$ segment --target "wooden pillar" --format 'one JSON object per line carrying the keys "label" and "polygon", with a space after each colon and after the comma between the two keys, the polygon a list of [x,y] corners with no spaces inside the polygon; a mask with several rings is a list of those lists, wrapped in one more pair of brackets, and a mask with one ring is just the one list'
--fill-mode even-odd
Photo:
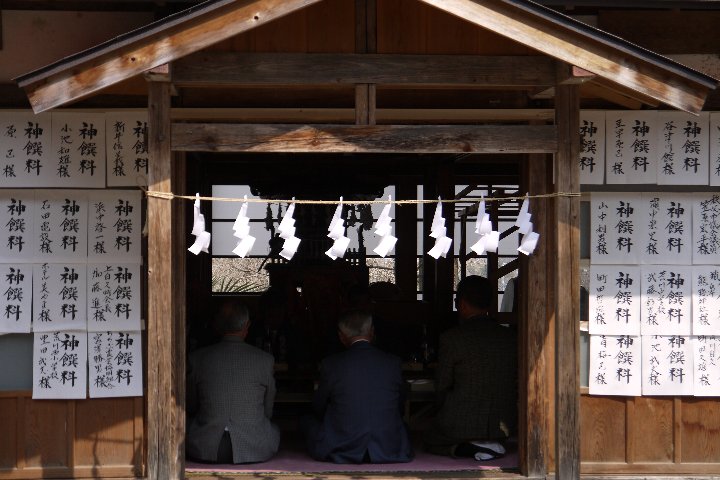
{"label": "wooden pillar", "polygon": [[[549,380],[547,375],[548,353],[554,342],[550,336],[547,291],[553,290],[552,285],[548,285],[547,270],[548,253],[553,246],[549,213],[551,202],[547,199],[533,199],[531,206],[534,229],[541,237],[534,254],[528,257],[521,256],[520,291],[515,294],[526,300],[519,304],[520,339],[519,348],[520,383],[519,436],[520,465],[522,474],[533,477],[546,475],[548,467],[549,415]],[[552,163],[548,155],[534,154],[528,156],[523,165],[523,190],[532,195],[549,193],[551,187]]]}
{"label": "wooden pillar", "polygon": [[[356,53],[376,53],[377,49],[377,32],[376,11],[377,9],[376,0],[355,0],[355,49]],[[355,102],[356,124],[361,125],[376,125],[376,84],[357,84],[355,87]]]}
{"label": "wooden pillar", "polygon": [[[433,239],[429,237],[431,230],[432,220],[436,206],[432,203],[426,203],[422,205],[423,212],[422,245],[422,280],[423,300],[431,304],[435,314],[436,298],[436,289],[435,282],[437,261],[426,253],[433,247]],[[437,180],[436,176],[439,166],[434,162],[428,167],[423,180],[423,199],[435,199],[438,195]],[[433,314],[433,326],[438,327],[442,318]]]}
{"label": "wooden pillar", "polygon": [[[559,197],[554,199],[556,219],[555,237],[556,241],[555,283],[556,289],[555,309],[556,399],[555,411],[556,439],[556,468],[557,478],[567,480],[580,478],[579,381],[578,368],[579,332],[579,291],[580,287],[579,268],[579,197]],[[555,192],[579,192],[579,168],[577,159],[579,154],[579,87],[575,85],[560,85],[556,86],[555,108],[558,137],[558,151],[555,157]]]}
{"label": "wooden pillar", "polygon": [[[408,205],[396,206],[395,212],[396,224],[396,236],[404,241],[396,243],[395,258],[396,283],[404,300],[416,300],[417,294],[417,205],[412,204]],[[407,176],[403,176],[396,182],[396,200],[415,199],[417,195],[417,189],[416,182]]]}
{"label": "wooden pillar", "polygon": [[[174,323],[174,306],[183,299],[178,297],[176,272],[173,267],[173,247],[178,248],[173,233],[174,220],[172,200],[149,197],[148,202],[148,359],[147,390],[148,412],[147,478],[161,480],[179,479],[184,477],[185,393],[184,338],[179,342],[177,327]],[[149,154],[150,160],[149,191],[173,192],[173,167],[170,138],[170,102],[171,84],[167,81],[149,80],[148,106]]]}
{"label": "wooden pillar", "polygon": [[[428,261],[435,262],[435,312],[437,317],[446,319],[448,312],[452,312],[454,282],[454,272],[455,258],[454,251],[456,242],[454,225],[455,221],[454,214],[454,204],[444,203],[443,208],[443,214],[448,237],[453,238],[453,245],[445,258],[440,257],[437,261],[427,255]],[[454,163],[448,159],[439,165],[436,173],[438,193],[443,199],[455,199]],[[432,213],[427,219],[428,223],[432,224]],[[434,214],[435,205],[432,205]]]}

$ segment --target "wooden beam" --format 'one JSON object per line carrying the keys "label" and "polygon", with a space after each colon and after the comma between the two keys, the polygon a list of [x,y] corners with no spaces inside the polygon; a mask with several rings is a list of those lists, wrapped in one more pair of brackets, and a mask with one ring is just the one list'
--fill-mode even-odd
{"label": "wooden beam", "polygon": [[204,124],[174,123],[172,127],[172,149],[178,151],[249,152],[311,152],[398,153],[554,153],[557,148],[555,127],[550,125],[530,126],[450,126],[390,125],[376,126],[354,125],[343,126],[333,125],[282,125]]}
{"label": "wooden beam", "polygon": [[[556,239],[555,285],[557,294],[555,304],[556,328],[555,344],[556,396],[555,412],[556,440],[556,469],[557,479],[580,479],[579,386],[578,361],[579,329],[579,291],[580,287],[579,264],[580,247],[579,242],[579,197],[557,197],[555,201],[556,225],[554,231]],[[556,109],[558,133],[558,151],[555,157],[555,192],[579,192],[579,170],[577,160],[579,153],[579,93],[577,85],[557,85],[556,90]]]}
{"label": "wooden beam", "polygon": [[169,17],[138,33],[129,34],[101,45],[90,51],[76,55],[51,66],[18,78],[18,83],[26,92],[34,111],[38,113],[89,95],[113,84],[192,53],[321,1],[321,0],[219,0],[203,8],[187,11],[182,15]]}
{"label": "wooden beam", "polygon": [[[175,121],[183,121],[200,122],[205,121],[243,123],[297,123],[350,124],[355,121],[354,108],[172,108],[170,117]],[[376,109],[377,122],[383,124],[476,124],[486,122],[522,122],[531,121],[554,122],[554,109],[401,109]]]}
{"label": "wooden beam", "polygon": [[143,75],[146,80],[147,81],[170,82],[170,65],[166,63],[153,68],[143,72]]}
{"label": "wooden beam", "polygon": [[555,62],[547,57],[535,56],[412,55],[392,54],[282,54],[215,52],[201,52],[176,61],[173,65],[173,82],[181,87],[254,85],[351,84],[373,83],[378,84],[391,84],[466,85],[490,87],[511,87],[516,88],[555,85]]}
{"label": "wooden beam", "polygon": [[610,94],[614,94],[626,97],[632,100],[635,100],[645,105],[652,107],[656,107],[660,105],[660,102],[651,97],[638,92],[634,91],[616,83],[607,80],[602,78],[594,78],[589,84],[596,85]]}
{"label": "wooden beam", "polygon": [[[584,84],[598,77],[594,74],[575,66],[566,64],[564,68],[565,71],[562,73],[565,78],[558,79],[558,83],[567,85],[570,84]],[[555,86],[545,89],[531,95],[531,98],[536,99],[545,99],[554,98],[555,94]]]}
{"label": "wooden beam", "polygon": [[637,110],[643,107],[643,102],[627,95],[619,93],[617,90],[611,90],[601,86],[594,82],[587,82],[581,86],[581,94],[583,98],[599,98],[628,109]]}
{"label": "wooden beam", "polygon": [[[184,372],[174,372],[174,368],[182,369],[185,358],[175,358],[173,315],[173,305],[179,300],[175,296],[175,284],[173,264],[173,226],[172,201],[151,197],[148,201],[148,215],[147,222],[149,227],[148,250],[148,387],[147,391],[148,411],[147,477],[154,480],[179,479],[184,477],[184,383],[179,387],[173,383],[184,381]],[[170,136],[170,84],[166,82],[151,82],[149,86],[148,113],[150,171],[148,189],[154,191],[173,192],[173,172]]]}
{"label": "wooden beam", "polygon": [[707,96],[717,85],[717,81],[700,74],[695,75],[662,57],[643,50],[617,38],[598,33],[581,23],[525,3],[514,2],[510,0],[419,0],[425,3],[537,50],[550,56],[589,71],[679,109],[694,113],[700,112]]}

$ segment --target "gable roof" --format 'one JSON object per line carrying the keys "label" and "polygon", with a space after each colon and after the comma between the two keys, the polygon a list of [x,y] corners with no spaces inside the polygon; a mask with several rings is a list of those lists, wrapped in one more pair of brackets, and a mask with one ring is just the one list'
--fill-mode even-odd
{"label": "gable roof", "polygon": [[[22,76],[15,79],[25,91],[35,112],[40,112],[71,102],[158,66],[166,64],[323,0],[209,0],[198,5]],[[650,51],[528,0],[418,0],[539,51],[547,55],[584,69],[610,81],[685,111],[696,113],[701,110],[707,96],[718,84],[717,80]]]}

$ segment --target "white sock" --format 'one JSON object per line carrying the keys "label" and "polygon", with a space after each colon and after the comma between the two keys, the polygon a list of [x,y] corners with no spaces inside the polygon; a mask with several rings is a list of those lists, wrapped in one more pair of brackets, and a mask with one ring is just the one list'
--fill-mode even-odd
{"label": "white sock", "polygon": [[483,461],[490,460],[496,457],[488,453],[480,452],[478,452],[474,454],[474,456],[475,460],[479,461]]}

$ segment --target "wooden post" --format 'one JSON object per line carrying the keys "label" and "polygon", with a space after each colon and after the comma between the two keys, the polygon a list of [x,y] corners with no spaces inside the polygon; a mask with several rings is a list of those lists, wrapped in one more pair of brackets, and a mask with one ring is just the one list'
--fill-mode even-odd
{"label": "wooden post", "polygon": [[[454,251],[456,242],[454,225],[455,223],[454,204],[443,204],[443,214],[448,237],[453,238],[453,244],[445,259],[441,257],[437,260],[427,256],[428,261],[435,262],[435,313],[438,318],[447,319],[448,312],[452,312],[454,282],[454,272],[455,258]],[[455,199],[454,165],[450,159],[439,164],[435,173],[438,193],[443,199]],[[432,213],[427,219],[428,223],[432,223]],[[433,213],[436,205],[432,205]]]}
{"label": "wooden post", "polygon": [[[173,267],[173,209],[171,200],[149,197],[148,202],[148,363],[147,388],[148,414],[147,479],[170,480],[184,478],[184,468],[185,398],[184,391],[184,338],[180,343],[173,320],[174,307],[182,298],[175,297],[177,284]],[[150,191],[173,192],[173,168],[170,131],[170,102],[171,84],[166,81],[150,81],[148,95],[148,130],[150,167],[148,187]]]}
{"label": "wooden post", "polygon": [[[355,0],[355,49],[356,53],[376,53],[377,47],[377,43],[376,0]],[[355,102],[356,124],[363,125],[376,125],[376,84],[357,84],[355,87]]]}
{"label": "wooden post", "polygon": [[[531,206],[535,231],[540,234],[541,240],[532,256],[522,258],[519,291],[515,290],[525,301],[519,304],[520,339],[519,346],[520,384],[519,437],[520,463],[521,471],[524,475],[533,477],[546,475],[548,466],[549,412],[547,366],[547,351],[552,348],[549,327],[547,295],[547,259],[549,250],[552,245],[550,239],[552,228],[548,228],[550,201],[546,199],[534,199]],[[548,155],[538,154],[530,154],[523,165],[523,191],[528,191],[530,195],[544,194],[550,191],[552,164]]]}
{"label": "wooden post", "polygon": [[[579,197],[559,197],[555,199],[556,227],[556,266],[555,277],[556,293],[555,310],[556,346],[556,403],[555,407],[556,443],[556,467],[557,479],[580,479],[579,384],[578,365],[579,325],[579,291],[580,287],[579,268]],[[579,168],[577,159],[579,154],[579,90],[577,85],[557,85],[555,103],[558,134],[558,151],[555,157],[555,192],[579,192]]]}
{"label": "wooden post", "polygon": [[[404,240],[396,244],[395,266],[396,274],[396,283],[404,300],[416,300],[417,295],[417,206],[411,203],[410,205],[396,206],[395,212],[397,237]],[[416,181],[406,176],[397,178],[395,194],[397,200],[412,199],[417,198],[417,190]]]}

